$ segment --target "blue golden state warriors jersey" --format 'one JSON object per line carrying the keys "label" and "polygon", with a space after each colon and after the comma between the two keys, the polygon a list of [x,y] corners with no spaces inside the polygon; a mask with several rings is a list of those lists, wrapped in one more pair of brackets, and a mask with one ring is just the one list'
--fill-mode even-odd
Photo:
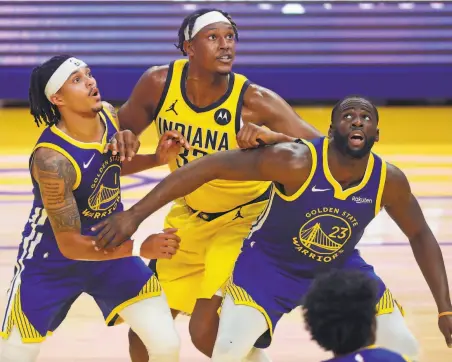
{"label": "blue golden state warriors jersey", "polygon": [[308,178],[296,193],[288,197],[278,189],[278,185],[274,184],[269,202],[266,208],[253,225],[247,241],[248,245],[258,248],[279,262],[280,266],[288,271],[309,277],[316,272],[345,261],[352,252],[359,241],[366,227],[379,212],[386,175],[386,163],[371,152],[363,179],[358,185],[343,190],[339,182],[334,179],[328,167],[327,154],[329,144],[327,138],[321,138],[305,144],[309,147],[312,157],[312,168]]}
{"label": "blue golden state warriors jersey", "polygon": [[[118,128],[108,111],[102,110],[99,114],[105,125],[105,132],[101,143],[84,143],[71,138],[55,126],[47,127],[41,135],[29,160],[30,172],[35,150],[41,147],[50,148],[64,155],[72,164],[76,172],[76,181],[73,188],[73,193],[79,210],[81,222],[81,233],[85,235],[92,234],[91,227],[113,213],[123,210],[120,193],[120,179],[121,165],[119,155],[113,156],[111,152],[103,153],[106,142],[117,132]],[[29,259],[29,262],[43,260],[47,262],[61,260],[68,261],[59,251],[53,231],[42,202],[39,185],[32,177],[34,199],[29,218],[24,228],[22,241],[19,252],[19,262]]]}
{"label": "blue golden state warriors jersey", "polygon": [[396,353],[383,348],[379,348],[374,346],[371,346],[366,348],[350,354],[343,356],[336,357],[323,362],[411,362],[408,358]]}

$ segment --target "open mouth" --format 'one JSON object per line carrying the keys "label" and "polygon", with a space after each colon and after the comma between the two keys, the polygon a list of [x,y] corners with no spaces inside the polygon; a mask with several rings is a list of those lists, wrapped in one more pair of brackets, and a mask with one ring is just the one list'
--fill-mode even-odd
{"label": "open mouth", "polygon": [[222,55],[224,56],[217,57],[217,61],[218,60],[224,63],[230,63],[232,60],[232,56],[230,55]]}
{"label": "open mouth", "polygon": [[361,146],[364,142],[365,139],[363,134],[360,130],[359,132],[354,132],[350,134],[349,139],[349,143],[353,146]]}
{"label": "open mouth", "polygon": [[98,88],[95,88],[91,89],[91,90],[89,94],[92,97],[99,97],[100,93],[99,95],[99,91]]}

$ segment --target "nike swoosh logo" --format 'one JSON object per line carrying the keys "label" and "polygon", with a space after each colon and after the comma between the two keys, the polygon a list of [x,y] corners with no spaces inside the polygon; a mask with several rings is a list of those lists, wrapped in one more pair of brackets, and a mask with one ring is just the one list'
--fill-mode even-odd
{"label": "nike swoosh logo", "polygon": [[83,166],[85,169],[88,168],[93,159],[95,155],[96,154],[93,154],[89,161],[87,163],[83,162]]}
{"label": "nike swoosh logo", "polygon": [[331,190],[332,189],[320,189],[316,188],[315,184],[312,188],[312,191],[315,192],[323,192]]}

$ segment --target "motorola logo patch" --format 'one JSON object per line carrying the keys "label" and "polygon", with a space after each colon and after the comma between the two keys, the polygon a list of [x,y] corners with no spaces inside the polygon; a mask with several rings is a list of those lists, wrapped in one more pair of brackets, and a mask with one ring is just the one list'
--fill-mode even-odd
{"label": "motorola logo patch", "polygon": [[231,120],[231,114],[228,109],[221,108],[217,110],[214,115],[215,122],[220,125],[227,125]]}

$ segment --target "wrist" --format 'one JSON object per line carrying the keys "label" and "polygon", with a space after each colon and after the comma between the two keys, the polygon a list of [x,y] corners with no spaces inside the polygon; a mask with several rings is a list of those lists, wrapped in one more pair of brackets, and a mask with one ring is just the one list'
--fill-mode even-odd
{"label": "wrist", "polygon": [[141,210],[139,203],[130,208],[130,209],[126,211],[129,212],[136,227],[136,228],[145,220],[147,216],[144,215],[144,210]]}
{"label": "wrist", "polygon": [[276,133],[276,143],[293,142],[294,142],[296,138],[288,136],[288,135],[281,133]]}
{"label": "wrist", "polygon": [[137,256],[141,257],[141,249],[142,245],[144,242],[144,240],[138,241],[140,240],[133,240],[132,250],[131,255],[133,256]]}
{"label": "wrist", "polygon": [[163,162],[160,157],[159,157],[157,153],[153,154],[150,154],[149,157],[151,168],[161,166],[166,164],[166,162]]}
{"label": "wrist", "polygon": [[452,306],[450,302],[451,301],[443,301],[445,302],[437,303],[437,309],[438,313],[448,312],[452,312]]}

